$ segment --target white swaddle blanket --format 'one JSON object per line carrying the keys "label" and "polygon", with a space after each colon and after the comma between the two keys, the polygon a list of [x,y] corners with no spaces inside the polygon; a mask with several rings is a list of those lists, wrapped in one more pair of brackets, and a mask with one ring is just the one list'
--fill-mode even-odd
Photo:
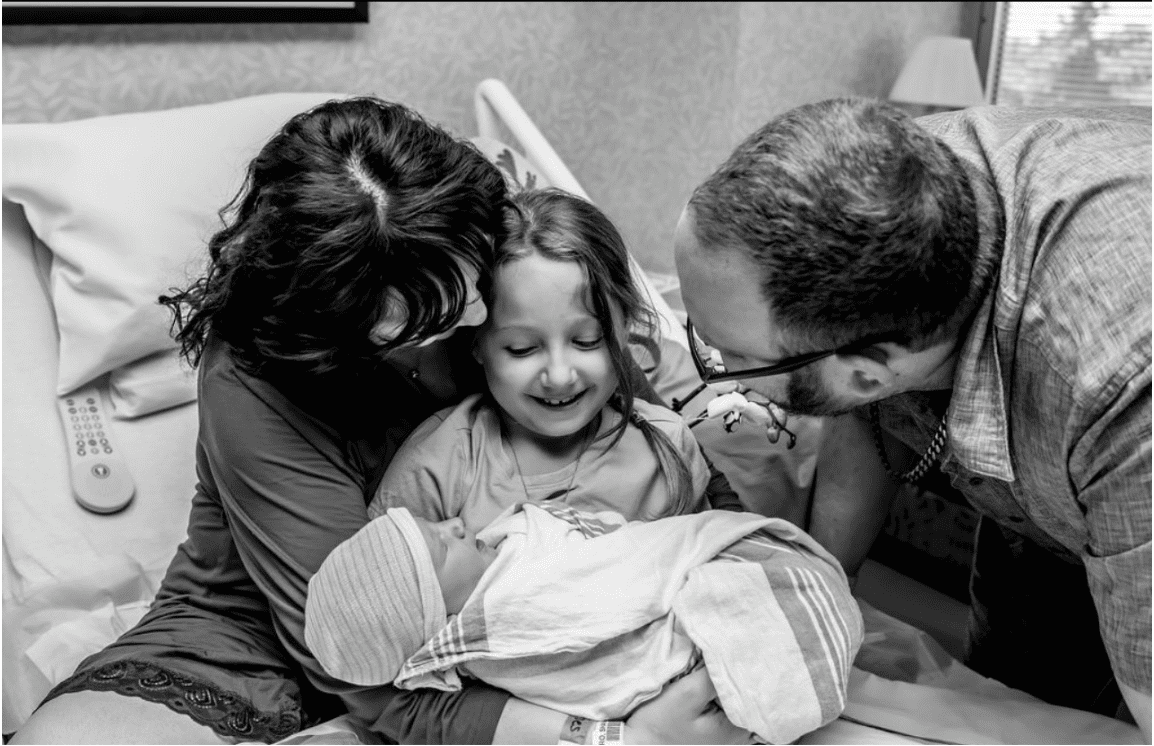
{"label": "white swaddle blanket", "polygon": [[580,513],[564,507],[524,505],[500,518],[478,536],[491,545],[501,541],[500,553],[458,615],[404,664],[394,683],[405,688],[432,687],[451,691],[460,687],[459,670],[529,701],[567,713],[598,719],[621,718],[697,663],[699,650],[729,720],[771,743],[786,743],[834,719],[844,708],[849,669],[862,640],[862,619],[838,562],[807,535],[788,522],[749,513],[709,512],[629,524],[615,513]]}

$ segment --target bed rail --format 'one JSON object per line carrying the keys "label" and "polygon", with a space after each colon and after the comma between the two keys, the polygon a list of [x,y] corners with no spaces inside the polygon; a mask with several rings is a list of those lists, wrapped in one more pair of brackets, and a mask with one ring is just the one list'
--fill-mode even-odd
{"label": "bed rail", "polygon": [[499,140],[504,139],[499,127],[503,125],[511,133],[526,156],[552,185],[587,199],[589,196],[505,84],[498,79],[486,79],[477,86],[475,94],[475,106],[479,135]]}
{"label": "bed rail", "polygon": [[[500,80],[491,78],[482,81],[475,89],[474,102],[479,136],[500,140],[504,138],[501,125],[513,136],[517,145],[529,160],[553,186],[563,189],[591,201],[590,197],[506,85]],[[660,332],[688,348],[685,330],[669,303],[663,298],[651,279],[631,254],[630,263],[636,279],[660,318]]]}

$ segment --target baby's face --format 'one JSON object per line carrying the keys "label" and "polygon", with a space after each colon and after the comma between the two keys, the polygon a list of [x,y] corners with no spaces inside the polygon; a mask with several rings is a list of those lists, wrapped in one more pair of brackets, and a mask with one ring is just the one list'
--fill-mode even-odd
{"label": "baby's face", "polygon": [[414,516],[415,521],[427,545],[441,588],[447,614],[455,614],[459,612],[488,567],[497,556],[497,551],[477,539],[475,533],[467,529],[459,517],[436,523]]}

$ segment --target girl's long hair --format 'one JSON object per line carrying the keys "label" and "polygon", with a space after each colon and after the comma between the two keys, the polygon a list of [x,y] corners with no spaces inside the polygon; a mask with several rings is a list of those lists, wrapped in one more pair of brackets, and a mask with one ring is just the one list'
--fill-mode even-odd
{"label": "girl's long hair", "polygon": [[[628,424],[638,427],[656,455],[669,489],[671,501],[667,516],[691,512],[699,501],[693,493],[692,478],[685,460],[667,435],[636,411],[634,404],[635,392],[629,370],[628,340],[620,337],[618,320],[627,336],[631,329],[648,338],[656,328],[654,315],[634,282],[624,241],[619,232],[607,216],[590,202],[558,189],[524,190],[512,196],[505,218],[505,240],[497,245],[495,268],[534,253],[553,260],[576,262],[583,268],[588,281],[588,306],[601,326],[619,386],[609,402],[622,416],[620,422],[600,437],[612,437],[610,448],[620,440]],[[614,309],[619,309],[620,315],[615,318]]]}
{"label": "girl's long hair", "polygon": [[[195,366],[212,334],[230,345],[239,364],[253,375],[287,377],[298,382],[339,369],[355,370],[378,363],[388,349],[451,329],[463,312],[469,292],[461,264],[474,266],[483,278],[488,278],[494,240],[501,235],[506,195],[502,174],[470,143],[457,139],[404,106],[368,96],[330,101],[291,118],[250,163],[243,188],[220,213],[224,226],[210,240],[207,272],[189,286],[159,299],[173,311],[173,332],[184,356]],[[408,319],[399,336],[384,345],[370,340],[370,333],[391,303],[401,304]]]}

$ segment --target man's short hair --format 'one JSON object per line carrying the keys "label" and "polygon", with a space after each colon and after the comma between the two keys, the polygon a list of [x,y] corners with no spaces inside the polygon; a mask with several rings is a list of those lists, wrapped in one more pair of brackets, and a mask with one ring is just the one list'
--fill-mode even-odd
{"label": "man's short hair", "polygon": [[960,309],[972,303],[971,287],[978,262],[978,218],[972,189],[960,159],[895,106],[869,99],[835,99],[798,107],[770,121],[740,144],[724,164],[695,190],[689,202],[698,241],[707,250],[737,249],[759,267],[761,291],[786,335],[819,347],[835,347],[877,337],[919,349],[955,331]]}

